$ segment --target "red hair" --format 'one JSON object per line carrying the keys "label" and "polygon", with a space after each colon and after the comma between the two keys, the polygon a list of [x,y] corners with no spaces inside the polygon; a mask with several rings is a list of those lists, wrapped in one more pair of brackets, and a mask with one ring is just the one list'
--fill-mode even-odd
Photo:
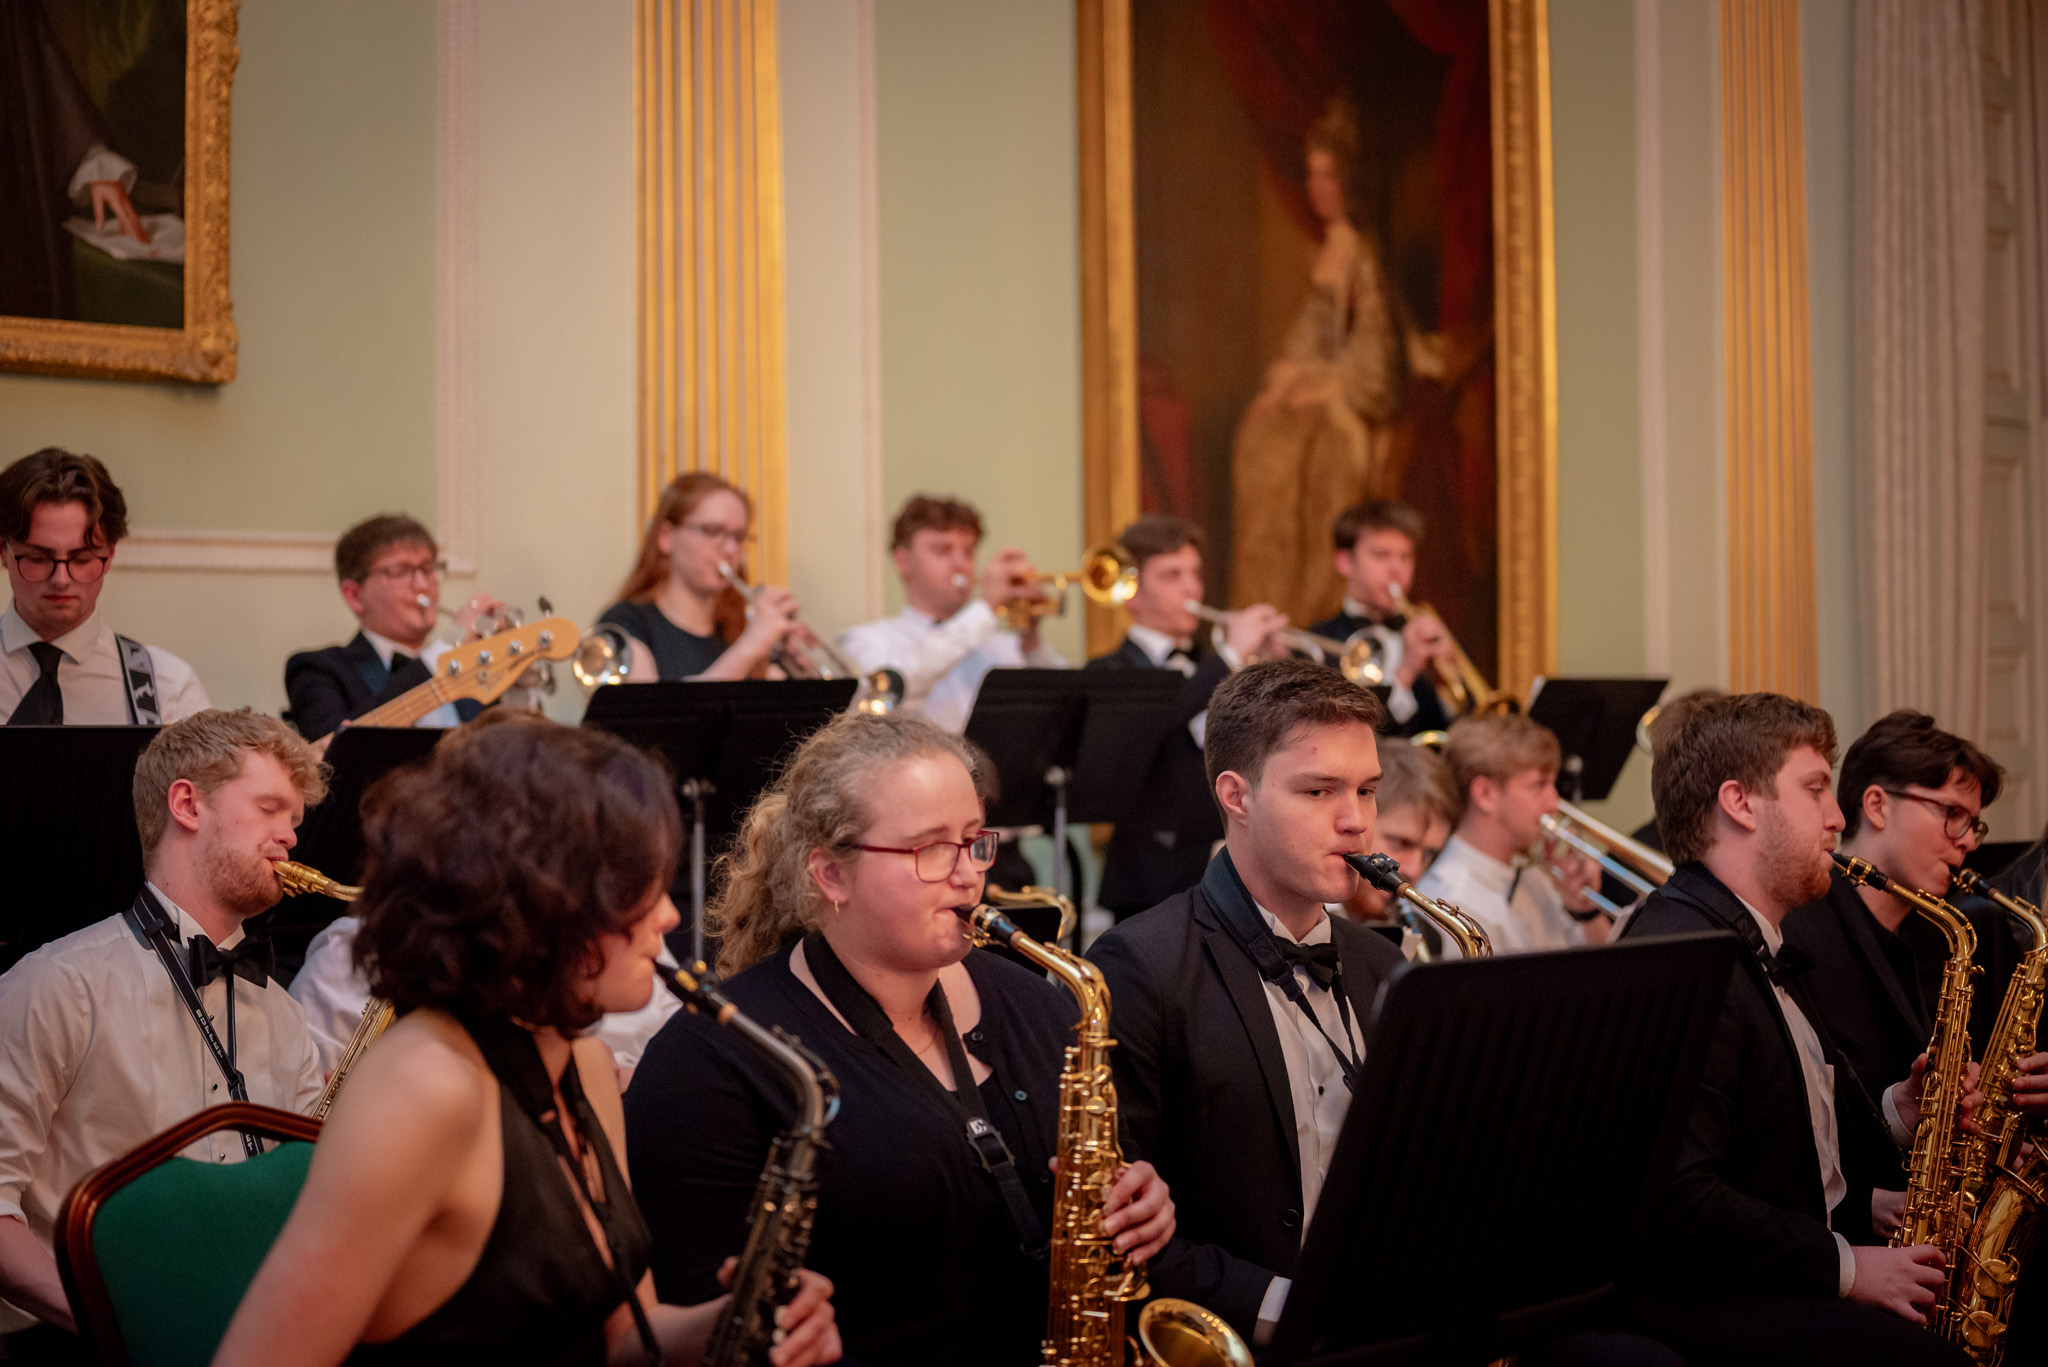
{"label": "red hair", "polygon": [[[754,515],[752,500],[745,491],[720,476],[702,470],[682,473],[666,487],[645,530],[636,563],[616,596],[622,601],[648,603],[668,574],[668,560],[659,547],[659,532],[663,526],[680,527],[708,497],[719,492],[730,493],[743,504],[750,526]],[[736,591],[729,589],[719,597],[714,612],[720,634],[730,643],[745,626],[745,602]]]}

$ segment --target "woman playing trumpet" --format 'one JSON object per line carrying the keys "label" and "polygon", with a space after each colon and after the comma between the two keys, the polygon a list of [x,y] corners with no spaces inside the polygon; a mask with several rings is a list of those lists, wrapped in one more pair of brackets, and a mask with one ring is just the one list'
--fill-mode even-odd
{"label": "woman playing trumpet", "polygon": [[600,621],[625,631],[635,644],[629,678],[633,682],[682,679],[733,680],[766,673],[772,656],[787,646],[800,647],[810,633],[798,620],[798,601],[785,587],[759,588],[750,606],[732,584],[741,568],[754,510],[746,493],[727,481],[706,471],[679,475],[665,490],[645,533],[636,564]]}
{"label": "woman playing trumpet", "polygon": [[[968,945],[958,913],[979,904],[993,852],[969,744],[916,717],[843,715],[809,738],[745,820],[713,911],[727,995],[751,1018],[796,1033],[839,1080],[841,1103],[821,1170],[809,1266],[833,1280],[848,1357],[870,1365],[984,1363],[999,1367],[1036,1363],[1047,1312],[1048,1266],[1022,1249],[1046,1241],[1062,1062],[1077,1020],[1073,999],[1039,975]],[[793,1114],[788,1087],[727,1031],[684,1013],[652,1042],[627,1097],[627,1134],[639,1198],[653,1230],[655,1286],[667,1298],[715,1295],[715,1274],[731,1240],[744,1231],[764,1152]],[[1111,1188],[1103,1225],[1133,1262],[1146,1263],[1167,1248],[1175,1223],[1168,1192],[1148,1163],[1129,1166]],[[1150,1269],[1155,1291],[1169,1291],[1171,1257]]]}

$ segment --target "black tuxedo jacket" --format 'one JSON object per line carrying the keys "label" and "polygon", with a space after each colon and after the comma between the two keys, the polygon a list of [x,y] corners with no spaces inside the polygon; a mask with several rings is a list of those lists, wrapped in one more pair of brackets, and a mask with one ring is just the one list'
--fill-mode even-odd
{"label": "black tuxedo jacket", "polygon": [[[1142,911],[1199,882],[1208,863],[1211,845],[1223,835],[1222,821],[1207,781],[1203,753],[1188,730],[1189,723],[1208,706],[1212,693],[1231,671],[1220,655],[1210,653],[1183,686],[1174,725],[1156,750],[1138,805],[1116,828],[1106,852],[1098,904],[1122,916]],[[1088,661],[1085,670],[1157,669],[1141,646],[1127,637],[1115,651]]]}
{"label": "black tuxedo jacket", "polygon": [[1827,895],[1789,913],[1783,924],[1785,943],[1813,961],[1804,985],[1823,1015],[1835,1043],[1850,1060],[1874,1106],[1885,1088],[1907,1076],[1914,1058],[1928,1047],[1932,1026],[1927,1000],[1922,992],[1913,949],[1902,937],[1884,928],[1863,904],[1854,886],[1837,872]]}
{"label": "black tuxedo jacket", "polygon": [[[348,644],[295,654],[286,661],[285,682],[292,723],[309,740],[329,735],[345,720],[353,719],[431,679],[430,671],[416,658],[394,672],[385,668],[374,647],[360,631]],[[467,722],[482,710],[475,701],[465,699],[457,702],[458,716]]]}
{"label": "black tuxedo jacket", "polygon": [[[1762,1293],[1834,1300],[1839,1292],[1840,1259],[1830,1228],[1802,1073],[1788,1027],[1759,957],[1762,935],[1739,900],[1701,864],[1683,864],[1629,921],[1624,939],[1720,930],[1736,932],[1752,950],[1738,959],[1662,1211],[1663,1246],[1643,1269],[1644,1291],[1687,1303],[1735,1293]],[[1853,1243],[1872,1243],[1868,1203],[1873,1177],[1896,1169],[1898,1153],[1845,1057],[1832,1044],[1822,1015],[1797,973],[1788,975],[1788,990],[1815,1028],[1836,1071],[1835,1108],[1843,1171],[1849,1190],[1834,1212],[1833,1226]]]}
{"label": "black tuxedo jacket", "polygon": [[[1259,969],[1231,925],[1265,927],[1226,850],[1218,853],[1198,885],[1110,929],[1094,942],[1088,955],[1102,970],[1112,995],[1113,1060],[1125,1139],[1131,1157],[1151,1160],[1172,1188],[1181,1236],[1197,1248],[1164,1253],[1152,1279],[1156,1290],[1197,1300],[1249,1335],[1272,1276],[1293,1274],[1304,1232],[1301,1163],[1290,1086],[1280,1042]],[[1340,917],[1331,917],[1333,940],[1339,946],[1343,986],[1355,1015],[1368,1019],[1378,991],[1403,961],[1390,942]]]}
{"label": "black tuxedo jacket", "polygon": [[[1411,689],[1417,704],[1417,711],[1405,722],[1396,722],[1389,716],[1384,734],[1406,738],[1425,732],[1447,730],[1452,720],[1437,691],[1430,674],[1426,671],[1418,675]],[[1311,626],[1312,633],[1342,641],[1371,624],[1369,619],[1347,613],[1340,614]]]}

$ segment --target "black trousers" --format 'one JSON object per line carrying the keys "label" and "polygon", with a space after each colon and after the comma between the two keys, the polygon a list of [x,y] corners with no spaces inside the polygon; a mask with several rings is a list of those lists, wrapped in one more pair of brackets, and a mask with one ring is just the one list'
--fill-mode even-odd
{"label": "black trousers", "polygon": [[1694,1367],[1882,1367],[1968,1367],[1969,1359],[1957,1346],[1885,1310],[1844,1299],[1827,1300],[1785,1296],[1747,1295],[1684,1303],[1649,1303],[1638,1306],[1644,1330],[1684,1355]]}

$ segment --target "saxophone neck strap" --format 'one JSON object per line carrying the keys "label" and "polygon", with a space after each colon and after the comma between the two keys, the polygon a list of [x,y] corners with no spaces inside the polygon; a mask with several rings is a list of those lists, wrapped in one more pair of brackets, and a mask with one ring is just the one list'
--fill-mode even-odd
{"label": "saxophone neck strap", "polygon": [[944,1047],[957,1090],[947,1090],[898,1033],[880,1005],[847,970],[823,935],[813,930],[804,937],[805,960],[830,1003],[862,1037],[881,1049],[904,1074],[941,1102],[960,1124],[967,1144],[982,1171],[990,1177],[1002,1199],[1021,1249],[1032,1258],[1044,1257],[1048,1246],[1044,1226],[1029,1198],[1003,1134],[991,1123],[943,990],[936,982],[924,1002]]}
{"label": "saxophone neck strap", "polygon": [[[571,1184],[578,1199],[602,1230],[609,1255],[609,1272],[629,1308],[650,1365],[663,1361],[661,1347],[625,1265],[614,1217],[617,1206],[613,1191],[600,1195],[590,1189],[587,1163],[570,1145],[554,1100],[556,1085],[550,1080],[534,1034],[506,1020],[468,1017],[461,1019],[495,1076],[546,1138],[573,1178]],[[609,1151],[609,1144],[581,1086],[580,1073],[572,1055],[558,1083],[562,1100],[583,1138],[586,1155]],[[615,1173],[615,1165],[599,1160],[600,1174]]]}
{"label": "saxophone neck strap", "polygon": [[[139,889],[136,899],[124,913],[133,931],[153,950],[228,1087],[231,1099],[245,1103],[249,1100],[245,1079],[234,1059],[236,979],[233,973],[222,974],[226,1002],[227,1042],[223,1043],[175,946],[177,924],[146,883]],[[262,1154],[261,1140],[248,1131],[240,1132],[246,1157],[253,1158]]]}

